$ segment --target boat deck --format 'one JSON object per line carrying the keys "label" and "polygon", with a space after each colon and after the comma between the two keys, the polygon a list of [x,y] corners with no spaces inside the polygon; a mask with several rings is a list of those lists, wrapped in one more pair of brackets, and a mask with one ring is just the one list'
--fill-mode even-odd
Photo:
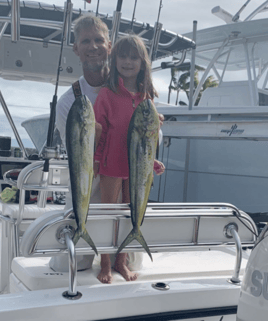
{"label": "boat deck", "polygon": [[[229,253],[220,251],[193,251],[170,253],[153,253],[153,263],[145,253],[142,267],[138,272],[138,279],[133,282],[127,282],[117,273],[113,271],[113,284],[101,284],[97,279],[100,268],[96,257],[92,269],[78,272],[77,291],[83,295],[78,301],[66,300],[62,295],[68,288],[68,272],[53,272],[48,266],[49,258],[17,258],[13,260],[12,268],[14,272],[11,276],[11,289],[13,293],[0,296],[0,318],[12,320],[29,320],[34,310],[39,312],[38,320],[54,319],[56,315],[59,320],[125,320],[126,316],[132,320],[138,315],[140,319],[153,320],[168,316],[175,320],[186,320],[193,321],[200,320],[199,316],[205,320],[218,321],[224,314],[224,321],[234,321],[240,292],[240,286],[228,282],[228,278],[231,277],[235,259],[232,248]],[[246,264],[249,251],[243,251],[242,274]],[[30,291],[23,282],[30,284],[38,291]],[[157,282],[159,287],[154,287]],[[24,279],[19,280],[17,276]]]}
{"label": "boat deck", "polygon": [[[159,253],[153,253],[153,263],[146,254],[142,254],[142,265],[134,270],[138,273],[138,278],[136,282],[140,283],[149,282],[154,283],[161,282],[168,283],[172,281],[177,280],[208,278],[212,279],[225,277],[226,281],[232,276],[235,263],[235,249],[230,248],[223,251],[208,250],[204,251],[190,251]],[[34,290],[48,289],[65,287],[68,288],[69,282],[69,272],[53,271],[49,266],[50,257],[27,258],[19,257],[13,260],[12,265],[12,269],[13,273],[10,280],[11,284],[11,292]],[[83,271],[79,271],[77,277],[77,286],[85,286],[89,287],[101,284],[97,277],[100,271],[100,256],[94,258],[92,268]],[[118,285],[128,283],[119,273],[113,271],[113,284]],[[249,253],[243,251],[244,256],[241,266],[241,275],[243,275]],[[67,258],[66,263],[68,264]]]}

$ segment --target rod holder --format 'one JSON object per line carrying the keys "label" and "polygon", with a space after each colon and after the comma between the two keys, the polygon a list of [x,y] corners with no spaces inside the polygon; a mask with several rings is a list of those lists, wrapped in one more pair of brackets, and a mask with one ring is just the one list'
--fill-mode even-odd
{"label": "rod holder", "polygon": [[[45,189],[44,191],[40,191],[38,194],[37,202],[37,206],[40,208],[44,208],[46,205],[47,199],[47,195],[48,193]],[[43,171],[42,174],[41,183],[40,181],[40,186],[45,187],[47,186],[48,182],[48,180],[49,172],[47,172]]]}
{"label": "rod holder", "polygon": [[16,42],[19,41],[20,37],[20,1],[18,0],[12,0],[11,3],[11,40],[12,42]]}
{"label": "rod holder", "polygon": [[151,44],[149,52],[149,56],[151,61],[155,60],[157,51],[160,38],[161,32],[163,25],[162,23],[156,22],[154,27],[154,31],[153,38],[151,42]]}
{"label": "rod holder", "polygon": [[67,245],[69,260],[69,289],[62,294],[64,298],[71,300],[77,300],[81,298],[82,294],[76,290],[77,280],[77,262],[75,248],[74,244],[72,240],[72,231],[67,228],[64,228],[62,232],[64,233],[66,245]]}
{"label": "rod holder", "polygon": [[71,44],[71,30],[72,20],[73,4],[70,2],[66,2],[65,5],[65,10],[67,10],[68,11],[66,19],[67,19],[66,24],[66,30],[64,30],[65,40],[65,44],[66,46],[70,46]]}
{"label": "rod holder", "polygon": [[121,17],[122,13],[118,11],[114,11],[112,25],[111,36],[111,40],[112,46],[114,45],[117,39],[119,31]]}
{"label": "rod holder", "polygon": [[240,238],[238,234],[238,227],[236,223],[232,222],[225,226],[224,231],[224,235],[228,238],[233,238],[235,242],[236,248],[236,260],[233,276],[227,281],[233,284],[239,285],[241,282],[240,278],[239,280],[239,275],[241,266],[242,258],[242,249],[241,242]]}

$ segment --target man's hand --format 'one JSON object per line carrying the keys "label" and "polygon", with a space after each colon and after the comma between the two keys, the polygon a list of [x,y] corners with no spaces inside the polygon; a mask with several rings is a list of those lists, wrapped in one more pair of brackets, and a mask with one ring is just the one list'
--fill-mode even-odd
{"label": "man's hand", "polygon": [[163,124],[164,120],[164,116],[163,115],[158,113],[159,120],[160,124],[160,128]]}

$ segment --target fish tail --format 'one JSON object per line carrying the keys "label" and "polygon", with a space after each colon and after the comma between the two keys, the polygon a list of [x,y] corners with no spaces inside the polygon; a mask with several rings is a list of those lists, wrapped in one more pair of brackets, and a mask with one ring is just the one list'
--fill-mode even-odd
{"label": "fish tail", "polygon": [[125,247],[134,240],[136,239],[142,246],[146,251],[151,259],[152,262],[153,260],[153,259],[149,248],[140,230],[136,230],[132,229],[132,230],[128,235],[121,245],[120,246],[116,254],[117,255],[121,252],[124,247]]}
{"label": "fish tail", "polygon": [[76,245],[81,236],[81,231],[80,233],[78,229],[77,229],[72,240],[74,244],[74,247]]}
{"label": "fish tail", "polygon": [[73,242],[75,246],[80,238],[81,237],[89,244],[96,254],[97,256],[98,254],[98,252],[96,247],[93,241],[85,228],[83,232],[82,232],[77,229],[73,238]]}

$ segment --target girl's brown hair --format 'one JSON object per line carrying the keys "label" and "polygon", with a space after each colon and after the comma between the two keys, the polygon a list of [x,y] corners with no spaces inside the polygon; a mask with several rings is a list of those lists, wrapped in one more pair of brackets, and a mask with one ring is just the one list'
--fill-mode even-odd
{"label": "girl's brown hair", "polygon": [[144,43],[140,37],[136,35],[128,35],[121,38],[117,41],[112,49],[111,55],[111,59],[110,74],[108,80],[108,86],[112,91],[116,93],[118,87],[119,81],[118,83],[119,74],[116,67],[116,59],[118,55],[130,55],[132,51],[136,52],[141,59],[141,69],[137,77],[137,87],[138,91],[144,99],[158,97],[158,95],[153,85],[151,74],[151,64],[146,47]]}

